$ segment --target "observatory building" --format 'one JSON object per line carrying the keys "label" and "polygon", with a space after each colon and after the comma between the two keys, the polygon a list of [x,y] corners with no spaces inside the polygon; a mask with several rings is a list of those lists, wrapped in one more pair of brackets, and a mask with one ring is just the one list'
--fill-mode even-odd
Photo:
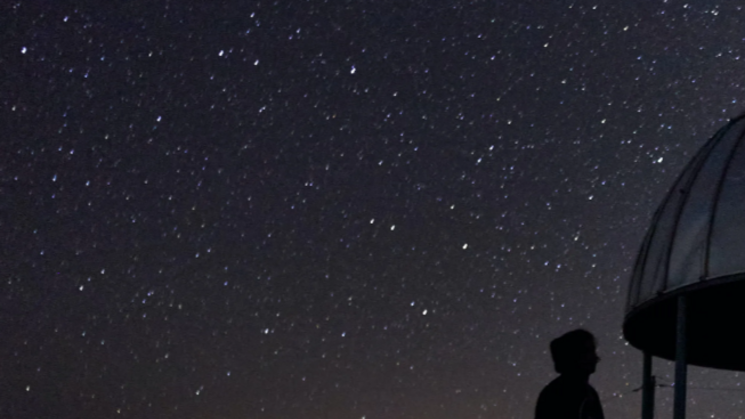
{"label": "observatory building", "polygon": [[731,121],[703,146],[685,168],[665,197],[654,216],[639,253],[630,284],[623,330],[626,338],[632,345],[645,353],[645,389],[648,385],[652,355],[676,361],[676,386],[675,419],[682,419],[685,415],[685,397],[686,365],[745,371],[745,341],[740,334],[739,326],[745,323],[745,244],[745,115]]}

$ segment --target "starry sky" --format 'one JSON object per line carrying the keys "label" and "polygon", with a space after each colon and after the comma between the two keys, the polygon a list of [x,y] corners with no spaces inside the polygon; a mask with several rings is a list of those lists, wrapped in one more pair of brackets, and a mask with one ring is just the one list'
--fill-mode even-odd
{"label": "starry sky", "polygon": [[[592,379],[610,419],[640,416],[641,355],[621,337],[627,285],[636,253],[657,204],[687,161],[719,127],[742,111],[745,65],[744,10],[737,1],[399,1],[204,1],[57,2],[37,0],[5,2],[0,7],[0,122],[4,131],[0,145],[0,329],[0,416],[17,418],[424,419],[467,418],[530,419],[539,390],[555,376],[547,349],[550,339],[580,326],[597,334],[602,361]],[[742,417],[745,410],[740,374],[691,368],[690,417]],[[672,416],[672,368],[658,359],[657,417]]]}

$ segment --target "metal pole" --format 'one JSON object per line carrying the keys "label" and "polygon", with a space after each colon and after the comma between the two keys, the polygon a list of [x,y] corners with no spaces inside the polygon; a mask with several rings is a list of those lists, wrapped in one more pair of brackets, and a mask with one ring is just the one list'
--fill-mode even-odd
{"label": "metal pole", "polygon": [[643,373],[642,402],[642,419],[653,419],[654,415],[654,404],[655,400],[654,396],[655,390],[655,380],[652,374],[652,357],[648,352],[644,352]]}
{"label": "metal pole", "polygon": [[680,295],[677,300],[677,322],[676,345],[675,380],[674,405],[674,410],[673,419],[685,419],[687,374],[687,297],[684,295]]}

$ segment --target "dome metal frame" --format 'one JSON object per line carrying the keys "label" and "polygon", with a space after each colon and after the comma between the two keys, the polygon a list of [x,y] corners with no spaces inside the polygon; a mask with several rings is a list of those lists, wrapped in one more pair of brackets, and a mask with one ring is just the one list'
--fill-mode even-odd
{"label": "dome metal frame", "polygon": [[[731,120],[706,142],[685,167],[668,191],[656,211],[640,248],[629,286],[622,333],[627,341],[644,353],[642,419],[651,419],[654,408],[654,378],[651,374],[651,362],[653,356],[675,361],[675,386],[674,419],[685,419],[687,364],[730,370],[745,371],[745,344],[732,329],[732,323],[745,324],[745,259],[739,257],[738,248],[745,255],[745,146],[745,114]],[[730,174],[736,158],[736,170]]]}

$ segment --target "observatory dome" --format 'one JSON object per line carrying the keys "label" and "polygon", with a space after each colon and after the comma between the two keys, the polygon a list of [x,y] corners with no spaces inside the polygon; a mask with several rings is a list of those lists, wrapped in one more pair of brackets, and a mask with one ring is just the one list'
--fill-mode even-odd
{"label": "observatory dome", "polygon": [[631,279],[623,328],[626,339],[634,346],[652,355],[673,360],[675,356],[676,313],[676,297],[685,293],[688,303],[688,363],[706,367],[745,370],[745,340],[739,335],[745,319],[745,115],[733,120],[717,132],[690,161],[667,194],[654,216],[639,253]]}

